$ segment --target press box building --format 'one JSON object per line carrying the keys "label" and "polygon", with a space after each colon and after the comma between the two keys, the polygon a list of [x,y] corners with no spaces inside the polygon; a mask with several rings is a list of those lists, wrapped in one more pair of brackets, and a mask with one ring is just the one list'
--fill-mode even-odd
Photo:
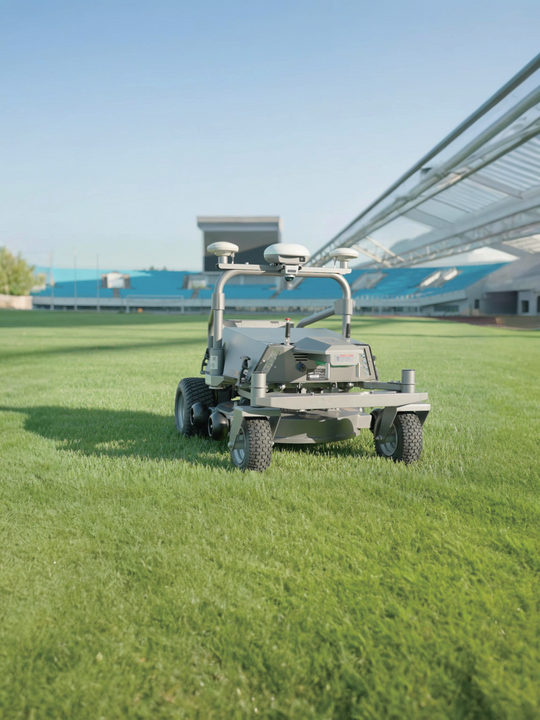
{"label": "press box building", "polygon": [[214,254],[208,253],[207,249],[210,244],[220,241],[230,242],[238,245],[239,251],[235,258],[235,262],[242,263],[264,264],[263,250],[270,245],[281,242],[281,219],[275,216],[251,217],[205,217],[197,217],[197,223],[203,234],[203,272],[216,272],[216,258]]}

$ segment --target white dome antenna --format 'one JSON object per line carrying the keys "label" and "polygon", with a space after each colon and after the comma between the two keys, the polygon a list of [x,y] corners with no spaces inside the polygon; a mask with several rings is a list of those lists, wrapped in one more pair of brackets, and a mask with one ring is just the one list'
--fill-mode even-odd
{"label": "white dome antenna", "polygon": [[207,252],[215,254],[218,258],[218,263],[225,263],[225,264],[229,262],[228,258],[233,256],[239,251],[239,247],[232,243],[221,241],[210,244],[207,248]]}
{"label": "white dome antenna", "polygon": [[339,261],[342,268],[348,268],[348,262],[357,259],[360,255],[359,251],[352,248],[342,247],[343,248],[338,248],[330,252],[329,256],[334,259],[335,262]]}
{"label": "white dome antenna", "polygon": [[266,248],[264,252],[264,259],[270,264],[280,265],[280,264],[304,266],[310,259],[310,254],[307,248],[301,245],[297,244],[276,243]]}

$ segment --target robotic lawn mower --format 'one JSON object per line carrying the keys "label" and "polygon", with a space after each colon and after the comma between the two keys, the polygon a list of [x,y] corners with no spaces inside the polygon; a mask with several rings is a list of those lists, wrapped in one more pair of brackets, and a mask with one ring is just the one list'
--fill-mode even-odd
{"label": "robotic lawn mower", "polygon": [[[383,382],[379,380],[374,356],[369,345],[351,338],[351,316],[354,310],[350,287],[344,276],[351,272],[347,263],[359,255],[348,247],[331,252],[338,268],[308,267],[309,251],[301,245],[279,243],[268,247],[263,255],[268,265],[234,264],[234,256],[239,247],[230,243],[216,242],[207,249],[218,257],[217,267],[223,271],[215,285],[208,325],[208,346],[202,364],[201,377],[181,379],[176,392],[175,417],[178,431],[185,436],[203,435],[219,441],[227,438],[232,463],[241,470],[263,471],[270,466],[274,444],[306,444],[332,442],[355,438],[364,428],[373,431],[377,455],[408,464],[419,459],[422,449],[422,426],[430,410],[427,394],[415,391],[415,370],[401,370],[401,381]],[[298,278],[327,278],[339,283],[344,296],[331,307],[304,318],[295,327],[290,320],[226,320],[224,287],[229,279],[238,275],[281,277],[290,282]],[[309,325],[336,314],[342,316],[342,334],[326,329],[306,329]]]}

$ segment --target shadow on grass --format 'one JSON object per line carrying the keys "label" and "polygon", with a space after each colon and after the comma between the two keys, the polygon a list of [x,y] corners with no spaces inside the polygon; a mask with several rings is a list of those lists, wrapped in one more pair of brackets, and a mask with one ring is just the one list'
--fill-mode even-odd
{"label": "shadow on grass", "polygon": [[[126,351],[130,352],[142,349],[159,348],[170,347],[180,349],[187,345],[199,345],[204,348],[206,341],[206,337],[201,335],[201,337],[185,337],[177,338],[155,342],[147,342],[107,344],[61,346],[43,349],[44,348],[35,347],[29,350],[13,350],[4,348],[3,356],[6,360],[55,355],[82,354],[98,353],[104,351],[109,352]],[[201,360],[204,351],[201,349]]]}
{"label": "shadow on grass", "polygon": [[173,417],[138,411],[37,406],[24,408],[10,407],[0,407],[0,411],[19,413],[25,415],[24,430],[60,444],[59,449],[76,452],[87,456],[117,458],[127,457],[155,461],[168,461],[181,460],[194,465],[202,465],[227,469],[231,467],[226,444],[213,442],[200,437],[186,438],[178,434]]}
{"label": "shadow on grass", "polygon": [[[350,458],[353,456],[359,459],[364,458],[375,457],[375,450],[369,451],[357,444],[357,439],[325,443],[311,444],[284,444],[275,446],[280,452],[300,455],[304,454],[316,457],[326,458],[330,457],[340,459]],[[366,430],[362,432],[369,433],[370,439],[373,436]]]}
{"label": "shadow on grass", "polygon": [[108,326],[131,326],[152,325],[197,324],[207,321],[208,311],[198,314],[181,315],[183,314],[132,313],[128,315],[124,313],[104,311],[99,313],[95,312],[54,311],[36,310],[29,312],[13,310],[0,310],[0,328],[45,328],[49,327],[58,328],[76,328]]}
{"label": "shadow on grass", "polygon": [[[88,456],[116,458],[128,457],[154,461],[184,461],[190,464],[235,470],[231,463],[226,442],[217,442],[201,437],[184,438],[177,432],[173,416],[166,416],[140,411],[77,408],[42,406],[21,408],[0,406],[0,412],[19,413],[25,415],[24,430],[60,444],[59,449],[75,452]],[[317,445],[282,445],[277,447],[284,453],[299,453],[317,456],[350,457],[352,453],[358,457],[369,457],[375,454],[359,447],[352,448],[350,441]]]}

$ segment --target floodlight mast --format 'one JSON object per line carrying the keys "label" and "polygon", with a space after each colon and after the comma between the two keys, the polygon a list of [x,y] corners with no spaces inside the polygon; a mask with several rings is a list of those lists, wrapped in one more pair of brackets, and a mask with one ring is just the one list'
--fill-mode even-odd
{"label": "floodlight mast", "polygon": [[214,243],[207,248],[218,257],[217,268],[224,271],[217,281],[212,295],[211,306],[208,322],[208,349],[222,347],[224,321],[225,301],[224,287],[231,278],[242,275],[281,277],[287,280],[297,278],[329,278],[339,283],[344,298],[335,302],[334,306],[302,319],[297,327],[303,327],[336,314],[342,314],[342,333],[346,340],[350,340],[351,318],[353,311],[353,304],[350,285],[343,276],[351,272],[347,262],[358,257],[358,252],[349,248],[337,249],[333,252],[334,261],[339,263],[339,267],[331,270],[324,268],[304,267],[304,263],[309,262],[309,251],[301,245],[275,244],[265,250],[265,259],[271,264],[265,265],[237,264],[228,261],[239,250],[237,246],[230,243]]}

